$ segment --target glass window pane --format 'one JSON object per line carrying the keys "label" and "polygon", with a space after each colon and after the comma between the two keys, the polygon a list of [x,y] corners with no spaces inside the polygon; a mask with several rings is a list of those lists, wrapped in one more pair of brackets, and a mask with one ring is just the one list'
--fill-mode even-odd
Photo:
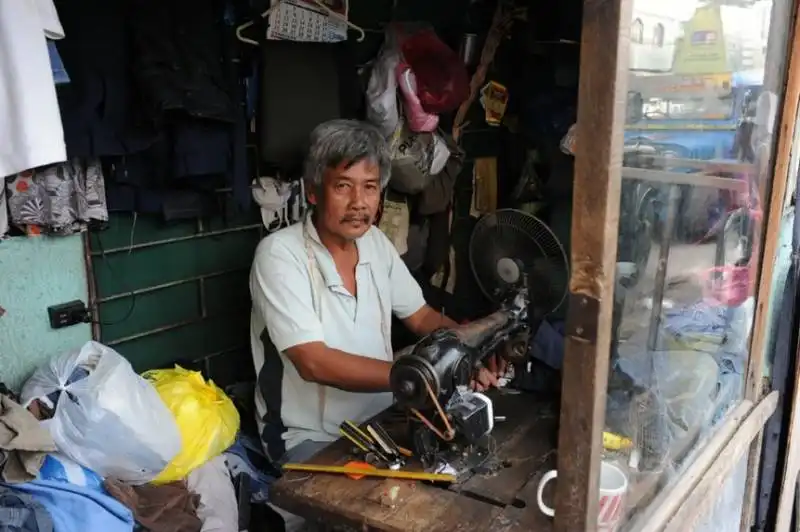
{"label": "glass window pane", "polygon": [[675,478],[743,396],[764,217],[771,184],[772,150],[786,61],[790,0],[674,0],[634,0],[633,5],[619,229],[604,459],[621,465],[629,475],[628,520],[651,502]]}

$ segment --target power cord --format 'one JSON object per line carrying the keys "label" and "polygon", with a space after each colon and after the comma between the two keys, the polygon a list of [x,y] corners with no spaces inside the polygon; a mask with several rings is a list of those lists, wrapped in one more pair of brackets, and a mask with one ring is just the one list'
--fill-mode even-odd
{"label": "power cord", "polygon": [[[99,233],[95,235],[102,260],[108,270],[124,287],[130,299],[130,304],[124,315],[118,320],[112,321],[92,320],[93,312],[86,310],[80,321],[87,323],[96,324],[102,326],[112,326],[120,324],[128,320],[133,314],[136,307],[137,299],[137,293],[129,287],[122,276],[117,275],[110,263],[107,256]],[[130,235],[129,246],[127,256],[131,255],[133,249],[134,235],[137,219],[137,215],[134,211]],[[99,313],[99,304],[94,304],[93,311]]]}

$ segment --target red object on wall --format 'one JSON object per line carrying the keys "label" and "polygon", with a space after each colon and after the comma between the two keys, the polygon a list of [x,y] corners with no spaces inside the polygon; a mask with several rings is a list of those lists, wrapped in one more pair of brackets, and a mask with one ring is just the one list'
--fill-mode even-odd
{"label": "red object on wall", "polygon": [[455,110],[469,96],[469,77],[465,66],[456,52],[450,48],[430,29],[422,29],[402,39],[401,49],[404,60],[411,68],[417,80],[417,95],[425,111],[429,113],[441,113]]}

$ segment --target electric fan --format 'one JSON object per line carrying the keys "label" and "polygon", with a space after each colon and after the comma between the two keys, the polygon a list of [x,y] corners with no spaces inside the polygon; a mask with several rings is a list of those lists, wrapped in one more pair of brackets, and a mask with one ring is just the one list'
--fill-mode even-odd
{"label": "electric fan", "polygon": [[531,307],[535,310],[532,314],[541,318],[556,311],[564,302],[568,288],[569,272],[567,257],[562,245],[550,229],[539,219],[525,212],[514,209],[502,209],[481,217],[471,235],[469,250],[470,263],[475,277],[482,291],[495,304],[501,304],[520,283],[525,282],[529,291]]}

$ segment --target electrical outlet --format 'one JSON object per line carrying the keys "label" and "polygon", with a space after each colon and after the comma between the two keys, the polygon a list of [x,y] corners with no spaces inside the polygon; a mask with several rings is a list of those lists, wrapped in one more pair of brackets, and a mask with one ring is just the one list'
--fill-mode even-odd
{"label": "electrical outlet", "polygon": [[69,302],[49,307],[47,308],[50,324],[53,329],[58,329],[90,321],[90,314],[84,302],[79,300]]}

